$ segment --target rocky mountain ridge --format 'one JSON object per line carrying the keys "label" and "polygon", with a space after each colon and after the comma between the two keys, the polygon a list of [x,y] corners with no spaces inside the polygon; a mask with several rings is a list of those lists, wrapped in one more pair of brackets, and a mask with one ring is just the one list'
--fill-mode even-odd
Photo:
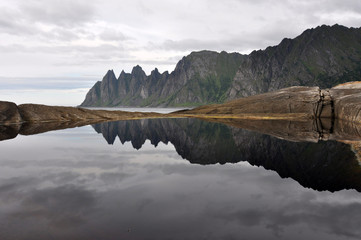
{"label": "rocky mountain ridge", "polygon": [[359,81],[361,74],[361,28],[349,28],[339,25],[335,25],[331,27],[323,25],[314,29],[309,29],[305,31],[299,36],[294,39],[283,39],[279,45],[262,50],[252,52],[244,62],[240,66],[228,92],[230,99],[258,94],[292,86],[318,86],[321,88],[329,88],[341,83],[352,81]]}
{"label": "rocky mountain ridge", "polygon": [[125,73],[123,70],[117,79],[113,70],[109,70],[104,77],[102,81],[98,81],[90,90],[81,106],[170,106],[199,105],[206,102],[219,102],[223,101],[227,98],[226,94],[236,73],[238,66],[245,58],[245,56],[237,53],[229,53],[223,52],[219,53],[210,51],[203,51],[199,52],[193,52],[179,61],[174,71],[170,73],[166,72],[160,73],[156,67],[148,77],[139,65],[133,68],[131,73]]}
{"label": "rocky mountain ridge", "polygon": [[102,81],[98,81],[90,90],[81,106],[193,106],[212,103],[220,103],[224,101],[271,91],[290,86],[319,86],[323,88],[329,88],[340,83],[360,80],[361,72],[361,28],[348,28],[340,25],[328,26],[324,25],[313,29],[308,29],[294,39],[283,39],[279,45],[256,51],[248,55],[243,55],[236,53],[217,52],[207,51],[193,52],[180,60],[173,72],[160,73],[156,67],[148,77],[139,65],[135,66],[130,74],[122,71],[117,79],[112,69],[108,71]]}

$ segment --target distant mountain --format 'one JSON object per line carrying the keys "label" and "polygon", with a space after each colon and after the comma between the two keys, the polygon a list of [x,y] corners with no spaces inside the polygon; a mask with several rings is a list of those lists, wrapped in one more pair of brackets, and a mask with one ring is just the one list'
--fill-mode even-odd
{"label": "distant mountain", "polygon": [[219,53],[210,51],[203,51],[199,52],[193,52],[179,61],[175,69],[172,73],[165,72],[161,74],[156,67],[148,77],[144,72],[140,66],[135,66],[130,74],[123,71],[117,79],[112,70],[109,70],[101,82],[99,81],[91,88],[81,106],[148,106],[191,105],[212,102],[221,102],[228,98],[227,92],[231,85],[234,77],[240,64],[245,60],[246,56],[236,53],[230,53],[223,52]]}
{"label": "distant mountain", "polygon": [[269,47],[264,50],[254,51],[240,65],[228,93],[228,97],[232,99],[243,96],[248,96],[283,88],[291,86],[318,86],[321,88],[329,88],[340,83],[351,81],[356,81],[361,79],[361,28],[348,28],[338,25],[331,26],[323,26],[307,30],[294,39],[283,39],[279,45],[274,47]]}
{"label": "distant mountain", "polygon": [[254,51],[248,55],[233,53],[205,51],[193,52],[179,61],[174,71],[169,74],[168,72],[159,73],[158,69],[153,70],[148,77],[140,66],[135,66],[131,73],[122,72],[117,79],[113,71],[109,70],[102,80],[97,82],[90,90],[81,106],[178,106],[199,105],[209,103],[219,103],[235,98],[253,95],[295,85],[306,86],[319,86],[323,88],[328,88],[340,83],[361,79],[361,28],[348,28],[340,25],[328,26],[324,25],[313,29],[307,30],[294,39],[284,39],[279,45],[262,50]]}

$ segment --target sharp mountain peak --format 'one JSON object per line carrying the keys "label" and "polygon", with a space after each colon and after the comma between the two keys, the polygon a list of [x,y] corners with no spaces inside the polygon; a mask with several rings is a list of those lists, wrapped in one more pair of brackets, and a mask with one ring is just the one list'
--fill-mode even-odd
{"label": "sharp mountain peak", "polygon": [[160,74],[156,67],[148,77],[139,65],[134,66],[131,73],[121,72],[117,81],[108,81],[115,78],[113,70],[109,70],[101,83],[97,83],[89,91],[81,106],[194,106],[211,103],[219,103],[236,98],[253,95],[291,86],[319,86],[324,89],[344,82],[360,80],[361,72],[361,28],[349,28],[336,24],[332,26],[323,25],[306,30],[294,39],[285,38],[277,45],[261,50],[254,51],[247,55],[236,53],[218,52],[206,50],[191,52],[188,56],[184,56],[176,65],[175,69],[171,73],[165,72]]}

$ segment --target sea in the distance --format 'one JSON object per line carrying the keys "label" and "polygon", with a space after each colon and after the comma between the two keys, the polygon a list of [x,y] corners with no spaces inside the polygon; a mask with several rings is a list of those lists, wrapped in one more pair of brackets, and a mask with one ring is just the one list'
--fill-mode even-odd
{"label": "sea in the distance", "polygon": [[150,119],[100,123],[81,127],[47,132],[34,135],[21,135],[0,142],[0,240],[97,239],[107,240],[124,239],[326,239],[359,239],[361,235],[361,170],[358,153],[349,142],[335,141],[304,142],[290,141],[261,133],[218,123],[192,119]]}
{"label": "sea in the distance", "polygon": [[147,107],[135,107],[137,108],[131,107],[86,107],[87,109],[96,110],[102,110],[119,111],[138,112],[154,112],[166,114],[164,113],[170,113],[175,111],[187,109],[188,108],[165,108]]}

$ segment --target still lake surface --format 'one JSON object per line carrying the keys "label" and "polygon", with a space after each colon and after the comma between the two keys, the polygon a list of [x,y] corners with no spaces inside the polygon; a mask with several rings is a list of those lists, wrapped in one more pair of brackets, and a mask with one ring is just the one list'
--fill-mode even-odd
{"label": "still lake surface", "polygon": [[306,142],[291,142],[267,135],[221,124],[192,119],[151,119],[103,123],[27,136],[19,135],[15,138],[0,142],[0,240],[25,239],[29,240],[56,239],[257,239],[359,239],[361,235],[361,168],[355,152],[349,144],[334,141]]}

